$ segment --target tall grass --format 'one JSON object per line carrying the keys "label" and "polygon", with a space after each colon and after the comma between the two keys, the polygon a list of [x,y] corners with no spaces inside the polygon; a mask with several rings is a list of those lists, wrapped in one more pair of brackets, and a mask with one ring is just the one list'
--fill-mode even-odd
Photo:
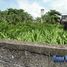
{"label": "tall grass", "polygon": [[63,26],[59,24],[54,24],[40,23],[24,23],[15,25],[9,24],[6,22],[0,22],[0,39],[13,39],[25,41],[30,42],[39,42],[53,44],[67,44],[67,31],[65,31],[63,30]]}

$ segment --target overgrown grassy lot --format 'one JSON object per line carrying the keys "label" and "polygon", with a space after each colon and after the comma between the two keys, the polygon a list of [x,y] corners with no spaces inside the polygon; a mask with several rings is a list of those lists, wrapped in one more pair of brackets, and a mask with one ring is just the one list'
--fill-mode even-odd
{"label": "overgrown grassy lot", "polygon": [[63,26],[59,24],[54,24],[40,23],[20,23],[16,25],[9,24],[6,22],[0,22],[0,39],[13,39],[25,41],[30,42],[39,42],[43,43],[56,44],[67,44],[67,31],[65,31],[63,30]]}

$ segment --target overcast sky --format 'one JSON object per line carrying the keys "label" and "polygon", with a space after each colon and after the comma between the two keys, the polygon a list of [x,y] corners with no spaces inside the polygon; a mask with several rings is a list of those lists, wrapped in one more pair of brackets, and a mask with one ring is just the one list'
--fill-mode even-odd
{"label": "overcast sky", "polygon": [[0,10],[4,10],[10,8],[12,8],[23,9],[29,13],[33,16],[35,17],[40,16],[40,9],[43,9],[41,8],[45,9],[45,13],[46,12],[51,9],[54,9],[61,12],[63,14],[67,14],[67,0],[0,0]]}

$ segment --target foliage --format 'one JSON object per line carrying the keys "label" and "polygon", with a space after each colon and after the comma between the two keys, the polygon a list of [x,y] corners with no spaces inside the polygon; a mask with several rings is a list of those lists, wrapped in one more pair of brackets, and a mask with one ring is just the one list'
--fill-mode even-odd
{"label": "foliage", "polygon": [[44,22],[46,23],[41,23],[41,18],[39,17],[35,19],[35,20],[34,22],[32,16],[23,10],[21,8],[20,10],[16,9],[7,9],[9,10],[1,11],[0,12],[0,39],[13,39],[25,41],[32,42],[39,42],[43,43],[58,44],[67,44],[67,31],[65,31],[63,30],[63,26],[59,24],[56,24],[57,20],[58,21],[60,13],[54,10],[52,10],[48,12],[42,17]]}
{"label": "foliage", "polygon": [[14,9],[10,8],[10,9],[4,11],[0,11],[0,21],[4,21],[5,23],[5,21],[11,24],[15,24],[14,25],[20,22],[31,22],[33,20],[32,16],[23,10],[21,9]]}
{"label": "foliage", "polygon": [[42,17],[43,19],[43,21],[51,23],[57,23],[59,21],[60,17],[58,17],[62,15],[57,11],[55,10],[51,10],[49,11]]}
{"label": "foliage", "polygon": [[63,30],[63,26],[55,24],[49,24],[45,23],[47,24],[42,23],[44,24],[40,23],[27,23],[29,24],[25,23],[21,23],[16,25],[9,24],[6,22],[0,22],[0,38],[3,39],[13,39],[25,41],[30,42],[39,42],[44,43],[57,44],[67,44],[67,31],[65,31]]}

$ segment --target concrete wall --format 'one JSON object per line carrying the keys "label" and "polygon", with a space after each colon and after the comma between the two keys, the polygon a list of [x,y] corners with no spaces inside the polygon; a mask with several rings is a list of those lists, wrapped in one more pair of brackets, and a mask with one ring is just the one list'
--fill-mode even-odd
{"label": "concrete wall", "polygon": [[0,67],[67,67],[67,63],[63,62],[65,63],[54,63],[52,59],[52,55],[57,54],[59,54],[66,55],[67,51],[67,47],[65,46],[57,46],[53,45],[55,46],[48,45],[50,46],[42,44],[27,43],[14,41],[2,41],[1,39],[0,44]]}

